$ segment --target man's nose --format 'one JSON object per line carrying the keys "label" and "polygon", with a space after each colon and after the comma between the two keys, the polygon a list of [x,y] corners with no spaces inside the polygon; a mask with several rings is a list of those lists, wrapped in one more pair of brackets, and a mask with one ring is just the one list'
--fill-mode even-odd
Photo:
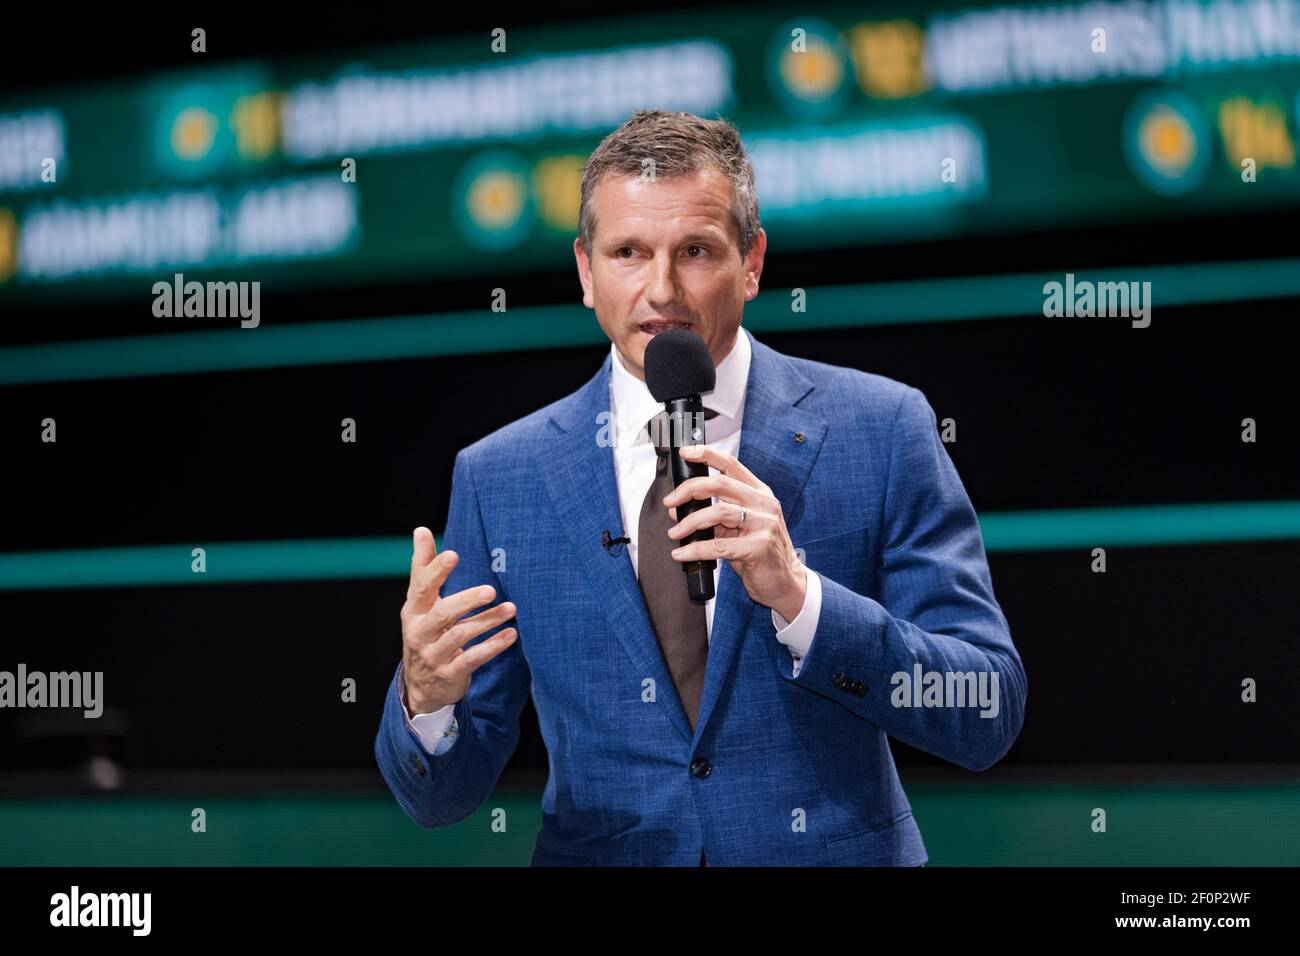
{"label": "man's nose", "polygon": [[647,301],[652,307],[659,308],[677,301],[678,295],[675,267],[671,256],[658,256],[653,260],[652,271],[646,290]]}

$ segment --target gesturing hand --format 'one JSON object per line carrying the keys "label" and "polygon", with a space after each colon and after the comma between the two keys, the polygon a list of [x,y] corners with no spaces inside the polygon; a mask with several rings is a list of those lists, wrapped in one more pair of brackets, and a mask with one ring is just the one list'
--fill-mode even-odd
{"label": "gesturing hand", "polygon": [[433,533],[421,526],[414,531],[410,584],[401,612],[405,701],[410,714],[430,713],[463,698],[468,691],[473,671],[512,645],[517,636],[517,628],[506,628],[466,651],[462,646],[473,638],[514,617],[516,608],[510,601],[459,621],[462,615],[495,599],[496,591],[489,585],[468,588],[447,597],[440,596],[440,589],[459,558],[452,550],[437,556]]}
{"label": "gesturing hand", "polygon": [[[704,444],[680,448],[682,458],[703,463],[717,470],[718,474],[687,479],[663,499],[666,506],[673,506],[694,499],[718,498],[718,502],[687,516],[667,532],[673,540],[685,539],[701,528],[714,527],[714,539],[683,544],[671,553],[675,561],[684,562],[723,558],[728,560],[754,601],[772,609],[791,622],[802,608],[807,584],[807,572],[796,553],[785,525],[782,506],[771,490],[734,457]],[[669,512],[676,521],[675,507]]]}

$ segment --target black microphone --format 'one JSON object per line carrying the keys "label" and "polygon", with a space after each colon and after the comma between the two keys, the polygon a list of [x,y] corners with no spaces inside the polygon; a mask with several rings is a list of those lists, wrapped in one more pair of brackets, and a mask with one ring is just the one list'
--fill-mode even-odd
{"label": "black microphone", "polygon": [[[705,444],[704,408],[700,394],[714,390],[717,375],[708,347],[702,339],[687,329],[675,329],[654,336],[648,344],[643,361],[647,386],[655,400],[663,402],[669,425],[669,463],[674,489],[689,478],[709,476],[708,466],[702,462],[688,462],[680,457],[679,450],[684,445]],[[687,577],[688,595],[691,603],[704,605],[715,596],[714,573],[717,566],[716,559],[681,563]],[[691,499],[675,508],[679,521],[713,503],[710,499]],[[714,538],[714,528],[708,527],[696,531],[677,543],[681,545]]]}
{"label": "black microphone", "polygon": [[611,537],[610,530],[604,529],[601,536],[602,546],[607,552],[612,553],[612,547],[617,544],[625,544],[631,542],[631,538],[626,536],[615,538]]}

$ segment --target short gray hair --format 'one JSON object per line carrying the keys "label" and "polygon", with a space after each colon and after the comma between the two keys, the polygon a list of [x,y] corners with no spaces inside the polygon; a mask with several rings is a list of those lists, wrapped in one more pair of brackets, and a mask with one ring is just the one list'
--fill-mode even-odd
{"label": "short gray hair", "polygon": [[688,175],[710,165],[722,172],[731,183],[732,206],[741,258],[745,257],[756,240],[760,225],[753,170],[744,150],[737,128],[725,119],[707,120],[689,113],[658,110],[641,110],[604,138],[588,159],[582,173],[579,218],[579,238],[586,253],[590,257],[596,224],[591,200],[595,187],[607,173],[642,175],[647,160],[652,160],[655,178]]}

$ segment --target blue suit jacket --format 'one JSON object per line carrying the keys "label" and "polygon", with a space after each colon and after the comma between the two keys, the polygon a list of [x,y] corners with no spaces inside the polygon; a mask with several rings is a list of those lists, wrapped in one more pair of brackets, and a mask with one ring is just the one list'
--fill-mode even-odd
{"label": "blue suit jacket", "polygon": [[[920,865],[928,858],[889,749],[887,734],[973,771],[988,768],[1007,752],[1023,723],[1027,678],[993,593],[977,518],[936,429],[934,414],[921,392],[884,377],[783,355],[749,336],[753,344],[739,457],[779,498],[793,543],[823,580],[823,599],[815,637],[796,677],[789,649],[777,641],[769,609],[757,607],[728,563],[722,560],[699,721],[693,734],[661,654],[627,551],[606,553],[600,532],[622,533],[612,447],[600,439],[609,415],[610,355],[582,389],[466,447],[457,455],[443,547],[460,555],[443,595],[488,582],[517,607],[518,641],[474,673],[470,692],[454,707],[460,734],[449,751],[431,757],[405,723],[398,694],[401,666],[389,689],[375,747],[379,768],[400,805],[419,826],[440,827],[465,819],[489,797],[519,738],[519,715],[531,691],[550,762],[532,865],[698,865],[703,847],[711,865]],[[891,676],[919,665],[923,671],[998,673],[999,713],[983,718],[979,707],[895,707]]]}

